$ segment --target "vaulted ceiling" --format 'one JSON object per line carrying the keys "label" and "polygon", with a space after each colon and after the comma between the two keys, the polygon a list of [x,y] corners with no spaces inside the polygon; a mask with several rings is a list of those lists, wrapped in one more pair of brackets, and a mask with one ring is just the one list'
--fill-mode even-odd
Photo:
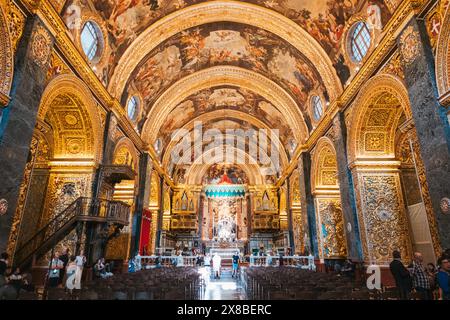
{"label": "vaulted ceiling", "polygon": [[[360,64],[350,58],[348,39],[354,24],[359,21],[367,22],[375,34],[389,20],[398,1],[368,0],[287,0],[213,1],[191,0],[68,0],[64,6],[60,6],[62,18],[66,24],[75,44],[81,49],[80,33],[85,21],[94,21],[103,37],[100,41],[102,56],[90,62],[94,71],[112,95],[126,107],[131,96],[139,97],[139,114],[133,124],[145,142],[151,145],[157,144],[161,160],[172,175],[180,171],[195,171],[170,161],[174,145],[170,137],[176,129],[184,128],[192,137],[195,122],[202,122],[204,129],[279,129],[281,167],[287,166],[295,148],[306,141],[318,122],[312,115],[311,100],[313,96],[319,97],[324,108],[338,97],[348,81],[358,69]],[[254,172],[244,165],[243,172]]]}

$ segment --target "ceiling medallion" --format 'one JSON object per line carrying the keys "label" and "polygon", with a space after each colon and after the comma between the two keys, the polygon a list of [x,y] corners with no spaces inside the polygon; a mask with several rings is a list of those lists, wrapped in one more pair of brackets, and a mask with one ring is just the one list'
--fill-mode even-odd
{"label": "ceiling medallion", "polygon": [[403,33],[400,40],[401,44],[401,52],[403,60],[406,64],[411,64],[415,60],[419,53],[419,36],[418,32],[414,30],[413,26],[409,26]]}
{"label": "ceiling medallion", "polygon": [[450,212],[450,199],[446,197],[445,197],[441,199],[440,206],[441,210],[443,214],[449,214]]}
{"label": "ceiling medallion", "polygon": [[79,154],[81,151],[82,147],[80,143],[80,141],[76,140],[72,140],[68,142],[67,147],[67,151],[72,154]]}
{"label": "ceiling medallion", "polygon": [[0,202],[0,216],[2,216],[6,214],[8,207],[8,203],[6,199],[1,199]]}

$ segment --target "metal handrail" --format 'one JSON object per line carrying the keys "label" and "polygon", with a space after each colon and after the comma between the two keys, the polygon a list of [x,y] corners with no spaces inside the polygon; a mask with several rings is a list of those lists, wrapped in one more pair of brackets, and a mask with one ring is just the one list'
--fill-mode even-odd
{"label": "metal handrail", "polygon": [[128,225],[129,221],[130,207],[128,204],[118,201],[112,201],[95,198],[81,197],[76,200],[39,230],[16,251],[14,258],[16,262],[22,263],[35,253],[42,246],[47,242],[60,230],[71,225],[76,221],[80,219],[93,218],[101,218],[102,221],[121,224]]}

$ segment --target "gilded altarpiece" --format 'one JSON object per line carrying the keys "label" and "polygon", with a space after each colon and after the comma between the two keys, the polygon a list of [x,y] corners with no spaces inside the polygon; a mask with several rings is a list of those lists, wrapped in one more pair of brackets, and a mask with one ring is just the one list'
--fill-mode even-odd
{"label": "gilded altarpiece", "polygon": [[367,172],[361,171],[357,173],[357,200],[361,210],[358,210],[358,218],[361,231],[361,238],[363,243],[364,259],[366,263],[384,265],[388,265],[392,258],[392,251],[399,250],[404,261],[409,261],[411,257],[411,244],[409,240],[409,232],[405,214],[399,174],[398,171],[381,173],[377,172]]}

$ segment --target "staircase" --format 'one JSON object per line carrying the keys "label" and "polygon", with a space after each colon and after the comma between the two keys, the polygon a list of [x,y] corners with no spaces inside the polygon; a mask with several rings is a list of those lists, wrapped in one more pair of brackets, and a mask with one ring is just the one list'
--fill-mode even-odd
{"label": "staircase", "polygon": [[123,202],[89,198],[85,197],[80,197],[50,221],[17,249],[14,256],[14,265],[22,269],[31,263],[34,258],[39,258],[67,236],[71,231],[75,229],[79,222],[107,223],[122,226],[128,225],[129,221],[130,206]]}

